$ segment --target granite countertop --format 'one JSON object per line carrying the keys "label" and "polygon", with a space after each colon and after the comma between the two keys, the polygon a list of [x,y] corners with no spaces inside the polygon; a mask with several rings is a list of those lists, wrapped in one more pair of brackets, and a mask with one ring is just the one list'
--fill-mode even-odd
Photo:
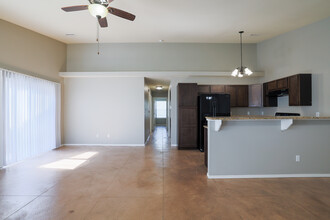
{"label": "granite countertop", "polygon": [[207,120],[221,120],[225,121],[236,120],[278,120],[284,119],[303,120],[330,120],[330,117],[321,117],[303,116],[272,116],[254,115],[242,115],[244,116],[240,116],[222,117],[206,117]]}

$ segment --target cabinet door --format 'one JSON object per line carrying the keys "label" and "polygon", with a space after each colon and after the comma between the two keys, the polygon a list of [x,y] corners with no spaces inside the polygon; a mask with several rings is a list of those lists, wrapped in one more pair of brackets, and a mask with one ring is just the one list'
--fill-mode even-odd
{"label": "cabinet door", "polygon": [[210,87],[212,86],[206,85],[198,85],[198,94],[209,94],[211,92]]}
{"label": "cabinet door", "polygon": [[211,85],[211,93],[225,93],[225,85]]}
{"label": "cabinet door", "polygon": [[288,87],[288,79],[286,78],[281,79],[277,80],[277,89],[287,89]]}
{"label": "cabinet door", "polygon": [[268,91],[276,90],[277,88],[277,81],[272,81],[267,83],[268,89]]}
{"label": "cabinet door", "polygon": [[262,101],[263,97],[262,93],[263,89],[262,88],[262,84],[256,84],[252,85],[249,85],[249,107],[262,107]]}
{"label": "cabinet door", "polygon": [[197,126],[198,119],[197,114],[197,108],[180,108],[179,111],[179,126],[182,127],[186,127]]}
{"label": "cabinet door", "polygon": [[226,85],[225,88],[225,93],[230,94],[230,103],[231,107],[235,107],[237,106],[236,95],[237,97],[236,92],[236,87],[232,85]]}
{"label": "cabinet door", "polygon": [[188,107],[197,107],[197,101],[198,93],[197,95],[198,90],[197,85],[196,83],[179,83],[178,86],[178,102],[179,106]]}
{"label": "cabinet door", "polygon": [[181,129],[180,127],[179,140],[179,149],[184,149],[197,148],[197,127],[182,127]]}
{"label": "cabinet door", "polygon": [[290,77],[289,78],[289,106],[299,106],[300,104],[300,90],[299,75],[295,75]]}
{"label": "cabinet door", "polygon": [[239,85],[237,86],[236,87],[236,106],[239,107],[248,107],[249,102],[248,97],[249,97],[248,94],[248,86],[246,85]]}
{"label": "cabinet door", "polygon": [[183,107],[179,108],[179,115],[178,119],[179,123],[179,149],[197,148],[197,134],[198,136],[197,123],[198,118],[197,115],[197,108],[186,107]]}

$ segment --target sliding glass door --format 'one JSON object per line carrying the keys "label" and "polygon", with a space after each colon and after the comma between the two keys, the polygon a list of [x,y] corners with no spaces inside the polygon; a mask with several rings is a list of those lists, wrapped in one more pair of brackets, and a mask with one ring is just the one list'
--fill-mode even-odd
{"label": "sliding glass door", "polygon": [[5,70],[0,70],[2,75],[2,103],[1,108],[2,120],[2,134],[3,138],[2,145],[2,160],[3,165],[9,165],[33,156],[35,156],[60,146],[60,85],[56,83],[41,79]]}

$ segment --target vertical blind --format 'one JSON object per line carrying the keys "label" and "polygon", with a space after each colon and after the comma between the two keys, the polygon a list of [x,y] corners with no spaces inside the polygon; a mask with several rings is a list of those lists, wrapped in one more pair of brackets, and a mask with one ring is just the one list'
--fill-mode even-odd
{"label": "vertical blind", "polygon": [[9,165],[33,156],[35,156],[60,146],[60,85],[56,83],[22,74],[0,69],[1,75],[0,88],[2,92],[1,103],[1,108],[0,112],[2,116],[0,122],[2,127],[0,131],[2,137],[0,154],[2,159],[2,166]]}

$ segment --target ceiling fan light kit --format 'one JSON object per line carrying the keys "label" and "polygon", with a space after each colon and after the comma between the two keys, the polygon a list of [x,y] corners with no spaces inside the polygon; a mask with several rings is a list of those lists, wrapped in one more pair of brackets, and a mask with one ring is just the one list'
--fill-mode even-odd
{"label": "ceiling fan light kit", "polygon": [[245,67],[243,67],[242,58],[242,33],[243,35],[244,31],[239,31],[240,37],[240,41],[241,57],[241,63],[240,67],[238,67],[233,71],[231,75],[234,77],[240,77],[240,78],[244,76],[245,75],[249,76],[253,74],[253,73],[249,68]]}
{"label": "ceiling fan light kit", "polygon": [[88,7],[88,9],[91,15],[97,18],[99,17],[103,18],[107,16],[108,12],[108,10],[104,5],[100,4],[90,4]]}

